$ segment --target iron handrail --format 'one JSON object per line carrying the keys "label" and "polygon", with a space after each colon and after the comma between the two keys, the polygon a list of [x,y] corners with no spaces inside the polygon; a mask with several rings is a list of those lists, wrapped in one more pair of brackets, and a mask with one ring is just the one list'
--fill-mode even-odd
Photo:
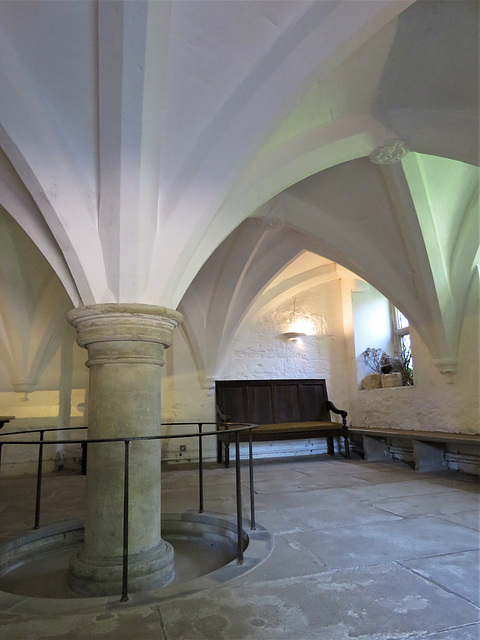
{"label": "iron handrail", "polygon": [[18,431],[11,432],[5,431],[0,432],[0,437],[15,435],[19,435],[36,433],[45,432],[56,431],[54,432],[60,431],[79,430],[83,430],[89,428],[85,425],[81,425],[77,427],[41,427],[37,429],[33,429]]}
{"label": "iron handrail", "polygon": [[182,422],[180,423],[161,423],[166,427],[189,426],[195,425],[199,428],[197,433],[169,434],[163,434],[151,436],[135,436],[111,438],[106,438],[55,440],[46,440],[43,435],[47,432],[52,432],[86,429],[86,426],[57,428],[40,428],[27,431],[1,433],[8,436],[23,435],[29,433],[40,433],[40,439],[35,441],[23,440],[13,440],[0,441],[0,471],[2,448],[6,445],[37,445],[39,449],[38,455],[36,496],[34,529],[38,529],[40,525],[41,491],[43,468],[43,447],[48,444],[80,444],[84,445],[102,443],[124,442],[124,474],[123,541],[122,592],[120,602],[128,602],[128,553],[129,481],[129,447],[131,442],[138,441],[163,440],[168,439],[198,437],[199,441],[199,512],[203,513],[204,504],[203,485],[203,450],[202,443],[203,437],[230,434],[235,434],[236,458],[236,496],[237,518],[237,564],[244,564],[242,536],[243,524],[240,458],[240,432],[249,431],[249,468],[250,490],[250,507],[251,511],[250,526],[251,530],[255,530],[254,483],[252,440],[252,430],[259,425],[248,423],[228,423],[228,430],[203,431],[203,425],[218,425],[210,422]]}
{"label": "iron handrail", "polygon": [[[189,434],[164,434],[149,436],[131,436],[112,438],[77,439],[59,440],[44,440],[44,444],[72,444],[118,442],[144,440],[150,440],[195,437],[199,433],[191,433]],[[226,423],[230,428],[206,432],[202,432],[202,436],[221,435],[225,435],[225,433],[234,433],[237,431],[246,431],[257,427],[259,425],[251,423]],[[29,431],[2,433],[0,436],[9,436],[30,433],[44,433],[50,431],[59,431],[83,429],[87,429],[89,427],[83,426],[84,427],[56,428],[37,429]],[[202,423],[194,422],[188,423],[162,423],[162,426],[184,426],[212,424],[217,423],[200,422]],[[9,441],[0,444],[31,445],[38,444],[38,441],[23,441]],[[244,425],[232,429],[229,425]]]}

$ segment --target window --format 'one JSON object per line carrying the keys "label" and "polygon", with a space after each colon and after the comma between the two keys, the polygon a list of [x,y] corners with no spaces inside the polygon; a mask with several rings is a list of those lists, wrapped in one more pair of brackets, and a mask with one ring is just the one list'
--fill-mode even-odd
{"label": "window", "polygon": [[[395,349],[395,355],[401,359],[404,366],[411,371],[413,368],[413,364],[411,352],[411,343],[409,321],[402,312],[395,307],[393,307],[393,321],[394,329],[393,334]],[[412,376],[412,384],[413,382],[413,374]]]}

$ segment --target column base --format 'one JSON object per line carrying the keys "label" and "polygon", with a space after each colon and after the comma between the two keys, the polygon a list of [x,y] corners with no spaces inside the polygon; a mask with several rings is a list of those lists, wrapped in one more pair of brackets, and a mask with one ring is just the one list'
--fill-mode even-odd
{"label": "column base", "polygon": [[[95,558],[87,558],[84,548],[73,555],[70,561],[68,581],[69,588],[77,595],[87,597],[109,596],[122,594],[123,557]],[[136,592],[155,589],[167,585],[174,578],[174,549],[170,544],[162,540],[162,544],[154,550],[129,556],[128,569],[128,592]]]}

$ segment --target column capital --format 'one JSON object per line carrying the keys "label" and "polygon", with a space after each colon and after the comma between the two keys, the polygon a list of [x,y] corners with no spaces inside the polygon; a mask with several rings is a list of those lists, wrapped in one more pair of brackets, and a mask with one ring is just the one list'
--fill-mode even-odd
{"label": "column capital", "polygon": [[77,345],[88,349],[90,358],[86,365],[126,362],[142,362],[163,365],[163,348],[171,346],[174,330],[182,320],[182,315],[178,312],[164,307],[142,304],[118,304],[111,303],[78,307],[68,312],[67,319],[77,329]]}
{"label": "column capital", "polygon": [[201,388],[211,392],[215,389],[215,377],[213,376],[208,375],[203,372],[198,374],[198,380]]}
{"label": "column capital", "polygon": [[77,343],[83,347],[93,342],[112,341],[143,341],[160,343],[166,346],[171,346],[173,330],[182,322],[183,317],[179,312],[164,307],[142,304],[119,304],[109,303],[83,306],[70,310],[67,315],[67,319],[78,331]]}
{"label": "column capital", "polygon": [[446,376],[450,385],[453,381],[453,376],[457,373],[458,361],[456,358],[441,358],[433,361],[433,363],[439,370],[442,375]]}

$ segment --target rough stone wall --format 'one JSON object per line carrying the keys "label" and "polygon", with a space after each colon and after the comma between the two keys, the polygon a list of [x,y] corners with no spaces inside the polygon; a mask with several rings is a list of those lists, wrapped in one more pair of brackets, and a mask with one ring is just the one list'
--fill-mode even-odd
{"label": "rough stone wall", "polygon": [[[292,298],[244,322],[233,341],[228,357],[218,366],[217,379],[326,378],[330,398],[340,407],[348,410],[350,424],[407,429],[479,433],[479,336],[478,295],[473,288],[469,300],[460,346],[458,372],[450,379],[439,372],[423,342],[412,328],[415,386],[365,391],[359,389],[356,372],[345,364],[356,359],[352,342],[345,339],[341,286],[338,280],[299,294],[296,298],[297,318],[312,321],[316,334],[303,337],[301,342],[287,342],[282,333],[290,329],[293,304]],[[162,385],[162,421],[214,422],[215,418],[214,389],[202,388],[200,381],[205,372],[198,372],[181,333],[176,332],[173,348],[167,350]],[[10,428],[19,429],[58,425],[59,405],[59,391],[46,389],[31,392],[28,402],[22,402],[20,394],[5,391],[0,394],[0,414],[18,416]],[[36,447],[14,451],[4,446],[2,473],[34,473],[36,469]],[[198,459],[198,440],[169,439],[163,443],[163,459],[181,462]],[[323,442],[311,443],[299,441],[290,443],[265,443],[260,454],[269,456],[300,454],[323,451]],[[71,395],[71,425],[83,424],[85,390],[74,385]],[[84,350],[74,351],[73,382],[87,378]],[[214,438],[208,438],[204,445],[205,459],[215,460],[216,443]],[[53,446],[45,456],[46,470],[53,470],[58,451]],[[77,465],[79,451],[70,451],[65,458]],[[186,445],[186,451],[180,451],[180,445]]]}
{"label": "rough stone wall", "polygon": [[[8,441],[16,440],[23,441],[36,441],[40,438],[38,433],[28,434],[14,437],[7,434],[13,431],[28,431],[43,428],[59,428],[59,391],[35,391],[30,394],[28,401],[23,401],[20,394],[12,392],[0,393],[0,415],[15,415],[15,420],[6,424],[1,431],[1,441],[7,443],[2,448],[2,464],[1,475],[34,474],[37,472],[38,450],[37,445],[9,445]],[[80,469],[81,450],[80,445],[61,445],[52,444],[44,447],[43,466],[45,472],[49,472],[55,469],[64,468]],[[85,424],[84,414],[85,398],[85,389],[73,389],[71,393],[71,410],[70,419],[65,426],[77,427]],[[85,438],[86,430],[72,431],[60,432],[63,439]],[[45,440],[59,439],[55,434],[45,433]]]}
{"label": "rough stone wall", "polygon": [[381,348],[390,355],[394,356],[394,346],[392,340],[392,326],[390,318],[390,304],[388,300],[368,283],[356,281],[355,288],[351,293],[352,305],[357,379],[358,385],[364,377],[373,371],[366,365],[361,354],[369,347]]}
{"label": "rough stone wall", "polygon": [[[349,418],[353,425],[401,429],[446,431],[478,434],[480,430],[479,407],[479,359],[480,345],[478,284],[473,280],[466,308],[459,349],[457,373],[451,376],[441,374],[425,345],[412,326],[411,331],[414,378],[414,386],[366,391],[351,386],[351,412]],[[366,343],[375,338],[369,327],[369,313],[373,313],[372,323],[376,322],[388,302],[369,285],[353,294],[353,315],[358,373],[360,369],[361,351],[368,346],[388,348],[382,342],[382,332],[378,331],[379,343]]]}
{"label": "rough stone wall", "polygon": [[346,383],[345,358],[345,345],[339,281],[334,281],[316,289],[304,293],[296,297],[297,319],[302,317],[311,321],[314,334],[303,337],[297,342],[289,342],[281,333],[291,330],[290,323],[293,306],[293,298],[275,308],[244,324],[234,339],[230,355],[221,370],[221,378],[226,379],[272,379],[295,378],[326,378],[329,397],[340,407],[348,404],[348,387]]}
{"label": "rough stone wall", "polygon": [[478,373],[468,374],[472,358],[467,363],[464,356],[460,358],[459,371],[452,377],[443,376],[435,366],[430,354],[416,332],[411,330],[414,373],[414,387],[399,387],[387,389],[378,389],[370,391],[358,390],[357,397],[352,403],[351,422],[357,426],[387,427],[400,429],[448,431],[475,434],[479,434],[478,393]]}
{"label": "rough stone wall", "polygon": [[[294,297],[273,308],[245,321],[233,340],[229,354],[218,370],[217,379],[273,379],[296,378],[326,378],[329,397],[339,407],[348,408],[348,387],[345,368],[345,346],[340,285],[338,280],[298,295],[295,302],[297,320],[310,322],[315,335],[307,335],[297,342],[288,342],[282,333],[291,330]],[[206,420],[215,420],[214,393],[200,388],[192,360],[184,341],[177,334],[173,354],[173,369],[167,361],[165,387],[163,397],[164,416],[171,415],[176,419],[186,416],[197,421],[197,416]],[[258,454],[270,456],[315,453],[324,452],[324,441],[312,442],[295,441],[286,443],[267,443]],[[165,444],[163,452],[164,459],[175,460],[195,459],[198,449],[195,441],[172,440]],[[204,448],[206,458],[215,459],[215,442],[209,442]],[[170,376],[172,399],[171,410],[168,409],[168,380]],[[186,444],[187,452],[179,452],[180,444]]]}
{"label": "rough stone wall", "polygon": [[[215,409],[214,390],[202,388],[199,381],[201,377],[197,371],[187,345],[181,333],[178,330],[175,334],[173,347],[165,351],[165,364],[163,368],[162,391],[162,423],[176,423],[180,422],[207,423],[202,430],[206,431],[215,429],[210,423],[215,422]],[[198,438],[174,438],[162,440],[162,460],[184,462],[198,459]],[[204,439],[204,455],[206,460],[214,460],[216,455],[216,445],[215,436]],[[175,434],[197,432],[198,428],[196,425],[181,427],[164,427],[162,433],[166,435],[170,433]]]}

